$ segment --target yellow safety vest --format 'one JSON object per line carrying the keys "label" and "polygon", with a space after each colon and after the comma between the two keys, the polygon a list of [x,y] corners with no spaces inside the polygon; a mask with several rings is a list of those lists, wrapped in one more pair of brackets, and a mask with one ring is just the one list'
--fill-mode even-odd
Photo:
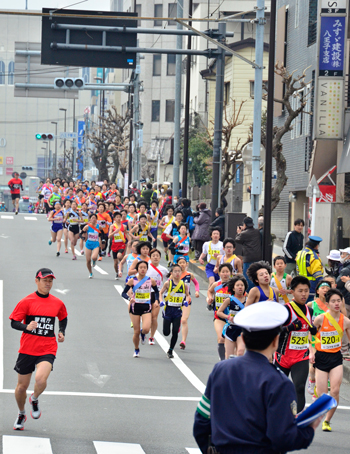
{"label": "yellow safety vest", "polygon": [[[313,254],[315,254],[315,252],[308,248],[303,249],[297,253],[296,260],[297,267],[299,274],[300,275],[305,277],[309,279],[310,280],[316,280],[316,279],[313,275],[309,273],[307,265],[307,258]],[[309,265],[310,267],[310,262]]]}

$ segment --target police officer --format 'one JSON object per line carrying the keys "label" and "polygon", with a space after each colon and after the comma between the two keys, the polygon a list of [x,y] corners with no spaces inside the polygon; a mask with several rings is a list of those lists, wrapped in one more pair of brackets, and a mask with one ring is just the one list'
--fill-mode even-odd
{"label": "police officer", "polygon": [[[302,449],[306,449],[312,442],[315,429],[319,425],[321,418],[313,422],[310,426],[302,428],[297,426],[295,419],[296,411],[296,396],[293,384],[283,373],[270,363],[272,356],[277,349],[281,327],[288,317],[287,310],[282,306],[270,301],[252,305],[241,311],[235,317],[235,324],[243,328],[243,338],[247,350],[245,355],[217,363],[209,377],[205,392],[197,407],[194,425],[194,436],[202,453],[238,454],[271,454]],[[214,447],[209,449],[211,442]]]}
{"label": "police officer", "polygon": [[315,298],[315,293],[317,284],[323,279],[324,272],[324,268],[318,252],[319,245],[323,238],[316,236],[309,236],[308,242],[305,244],[305,248],[298,252],[296,258],[297,268],[299,275],[306,277],[310,282],[310,292],[309,296],[308,301],[313,301]]}

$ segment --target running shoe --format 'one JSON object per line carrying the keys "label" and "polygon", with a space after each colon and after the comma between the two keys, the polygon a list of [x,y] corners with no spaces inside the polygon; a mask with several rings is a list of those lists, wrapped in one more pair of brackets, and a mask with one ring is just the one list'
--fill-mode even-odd
{"label": "running shoe", "polygon": [[74,255],[72,259],[73,260],[77,260],[77,257]]}
{"label": "running shoe", "polygon": [[18,210],[16,210],[15,214],[18,215]]}
{"label": "running shoe", "polygon": [[142,333],[142,329],[140,333],[141,339],[141,344],[144,345],[145,343],[146,335]]}
{"label": "running shoe", "polygon": [[52,240],[49,240],[48,243],[51,247],[52,244]]}
{"label": "running shoe", "polygon": [[81,255],[84,255],[84,250],[81,250]]}
{"label": "running shoe", "polygon": [[33,394],[32,394],[29,399],[29,402],[31,405],[32,406],[31,415],[33,419],[39,419],[41,415],[41,412],[39,408],[39,404],[38,399],[34,400],[31,398],[33,398]]}
{"label": "running shoe", "polygon": [[100,257],[99,256],[98,261],[102,261],[102,257]]}
{"label": "running shoe", "polygon": [[170,359],[174,358],[173,351],[172,349],[169,349],[167,353],[167,357]]}
{"label": "running shoe", "polygon": [[139,356],[139,349],[135,349],[133,356],[134,358],[138,358]]}
{"label": "running shoe", "polygon": [[133,328],[133,322],[131,322],[130,327],[131,328]]}
{"label": "running shoe", "polygon": [[89,278],[90,279],[94,278],[93,277],[93,273],[90,273]]}
{"label": "running shoe", "polygon": [[332,430],[332,429],[329,422],[325,420],[324,422],[323,420],[322,427],[322,431],[324,431],[331,432]]}
{"label": "running shoe", "polygon": [[155,345],[155,341],[154,338],[150,337],[149,338],[149,345]]}
{"label": "running shoe", "polygon": [[65,249],[65,253],[68,253],[68,251],[69,250]]}
{"label": "running shoe", "polygon": [[111,257],[111,254],[109,253],[106,255],[109,257]]}
{"label": "running shoe", "polygon": [[15,421],[13,429],[16,430],[24,430],[24,423],[26,422],[27,418],[28,417],[24,414],[18,414],[16,421]]}
{"label": "running shoe", "polygon": [[315,381],[308,380],[310,381],[308,381],[307,392],[311,395],[315,394],[314,393]]}
{"label": "running shoe", "polygon": [[96,265],[96,260],[92,260],[92,267],[95,267]]}
{"label": "running shoe", "polygon": [[118,273],[116,273],[115,280],[118,280],[119,278]]}
{"label": "running shoe", "polygon": [[58,258],[60,256],[60,252],[57,252],[56,255]]}
{"label": "running shoe", "polygon": [[184,350],[186,348],[186,344],[183,340],[180,344],[180,349]]}
{"label": "running shoe", "polygon": [[165,255],[166,262],[167,261],[169,261],[168,254],[167,252]]}
{"label": "running shoe", "polygon": [[316,401],[318,397],[314,394],[312,396],[312,402],[315,402]]}
{"label": "running shoe", "polygon": [[328,391],[330,391],[331,387],[329,379],[328,382]]}

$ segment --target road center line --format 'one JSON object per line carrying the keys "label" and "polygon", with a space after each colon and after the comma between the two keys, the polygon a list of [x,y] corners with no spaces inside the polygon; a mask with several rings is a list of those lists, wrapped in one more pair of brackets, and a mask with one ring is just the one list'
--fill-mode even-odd
{"label": "road center line", "polygon": [[3,388],[4,374],[4,368],[3,347],[3,282],[4,281],[0,280],[0,390],[4,389]]}
{"label": "road center line", "polygon": [[[165,396],[143,395],[120,394],[106,393],[80,392],[58,391],[49,391],[45,390],[45,395],[57,396],[84,397],[116,398],[127,399],[154,400],[165,401],[182,401],[197,402],[200,400],[200,396],[196,397],[190,397],[182,396],[178,397],[174,396]],[[13,389],[1,389],[0,394],[14,394],[15,390]],[[34,390],[28,390],[28,393],[32,393]]]}
{"label": "road center line", "polygon": [[[171,361],[199,392],[202,394],[204,393],[206,387],[200,380],[189,368],[179,357],[175,351],[173,353],[174,357]],[[155,338],[157,342],[162,349],[166,354],[169,349],[169,344],[165,338],[160,334],[158,329],[155,334]],[[119,285],[114,286],[120,295],[122,295],[123,287]],[[126,304],[129,302],[123,298]]]}
{"label": "road center line", "polygon": [[75,255],[79,256],[79,257],[83,255],[79,252],[81,251],[78,251],[75,247]]}
{"label": "road center line", "polygon": [[104,275],[108,275],[109,273],[104,270],[97,265],[94,265],[96,266],[92,269],[97,271],[101,274]]}
{"label": "road center line", "polygon": [[37,221],[37,218],[35,217],[30,217],[24,216],[24,220],[35,221]]}

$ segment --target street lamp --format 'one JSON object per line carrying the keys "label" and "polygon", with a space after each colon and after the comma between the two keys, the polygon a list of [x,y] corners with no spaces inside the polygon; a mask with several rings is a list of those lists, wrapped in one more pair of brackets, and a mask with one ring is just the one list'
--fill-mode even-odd
{"label": "street lamp", "polygon": [[53,121],[50,123],[55,125],[55,152],[54,163],[54,167],[55,177],[57,177],[57,131],[58,123]]}
{"label": "street lamp", "polygon": [[[100,93],[100,116],[103,117],[104,115],[104,106],[105,100],[104,102],[105,96],[105,92],[106,91],[102,90],[102,97]],[[94,77],[95,80],[101,81],[101,84],[104,84],[105,74],[105,70],[103,67],[103,77]]]}
{"label": "street lamp", "polygon": [[[66,127],[66,117],[67,109],[63,108],[59,108],[60,111],[64,111],[64,130],[65,134],[67,132]],[[64,139],[64,170],[66,167],[66,136]]]}
{"label": "street lamp", "polygon": [[47,141],[43,141],[43,144],[47,144],[46,145],[45,147],[41,147],[41,149],[45,150],[44,157],[44,172],[45,180],[48,176],[48,172],[47,174],[48,167],[47,162],[47,147],[48,143]]}

